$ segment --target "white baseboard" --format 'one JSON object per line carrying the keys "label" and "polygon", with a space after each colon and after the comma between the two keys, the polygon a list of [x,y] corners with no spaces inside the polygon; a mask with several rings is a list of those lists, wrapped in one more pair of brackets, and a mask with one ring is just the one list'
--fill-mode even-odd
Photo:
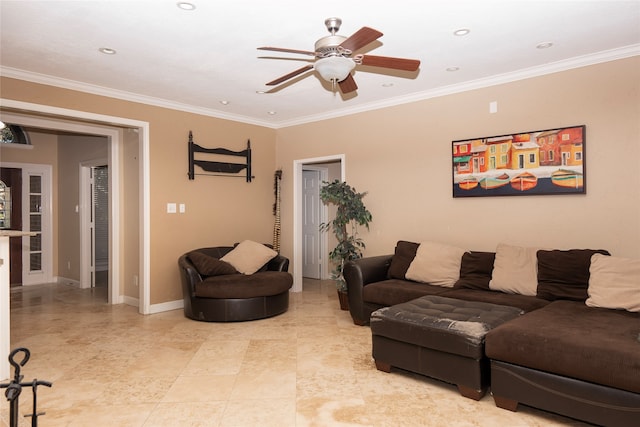
{"label": "white baseboard", "polygon": [[54,277],[54,281],[59,284],[63,284],[70,285],[75,287],[80,288],[80,281],[59,276],[55,276],[57,277]]}
{"label": "white baseboard", "polygon": [[181,300],[176,300],[158,304],[154,304],[150,305],[149,310],[149,314],[161,313],[162,312],[175,310],[184,308],[184,302],[181,298]]}
{"label": "white baseboard", "polygon": [[130,306],[139,307],[139,299],[137,298],[126,296],[120,296],[120,303],[123,303]]}
{"label": "white baseboard", "polygon": [[[180,309],[184,307],[184,300],[176,300],[158,304],[154,304],[150,306],[149,314],[154,314],[169,311]],[[139,300],[140,299],[124,295],[119,297],[119,303],[123,303],[127,305],[135,307],[139,307]]]}

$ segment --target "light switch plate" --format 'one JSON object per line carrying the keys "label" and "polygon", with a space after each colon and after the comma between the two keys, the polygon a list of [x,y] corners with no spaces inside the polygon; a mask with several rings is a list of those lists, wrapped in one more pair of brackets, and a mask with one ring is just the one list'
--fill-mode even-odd
{"label": "light switch plate", "polygon": [[167,206],[167,213],[175,213],[177,212],[177,208],[176,203],[168,203]]}

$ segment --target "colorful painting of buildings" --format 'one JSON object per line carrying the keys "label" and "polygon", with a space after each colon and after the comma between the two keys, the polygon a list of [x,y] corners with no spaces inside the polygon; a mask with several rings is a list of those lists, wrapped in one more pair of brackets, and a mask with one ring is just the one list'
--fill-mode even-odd
{"label": "colorful painting of buildings", "polygon": [[[453,141],[453,162],[454,184],[460,184],[460,189],[469,189],[469,182],[478,181],[507,173],[512,179],[526,172],[531,182],[537,182],[537,178],[550,178],[552,174],[560,169],[569,169],[582,177],[584,133],[584,126],[573,127],[493,137],[457,141]],[[532,189],[531,184],[525,187],[518,185],[523,192]]]}

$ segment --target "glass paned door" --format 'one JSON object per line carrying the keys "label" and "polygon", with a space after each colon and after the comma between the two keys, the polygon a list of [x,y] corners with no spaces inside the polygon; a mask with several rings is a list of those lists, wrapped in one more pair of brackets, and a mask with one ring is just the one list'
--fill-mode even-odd
{"label": "glass paned door", "polygon": [[46,283],[53,281],[52,268],[53,264],[52,241],[52,220],[51,197],[52,188],[51,183],[52,169],[50,165],[22,164],[22,218],[23,230],[33,233],[33,235],[24,236],[22,243],[22,281],[23,285]]}
{"label": "glass paned door", "polygon": [[42,177],[39,175],[29,175],[29,217],[30,231],[38,234],[30,236],[29,255],[29,273],[36,273],[42,271],[42,183]]}

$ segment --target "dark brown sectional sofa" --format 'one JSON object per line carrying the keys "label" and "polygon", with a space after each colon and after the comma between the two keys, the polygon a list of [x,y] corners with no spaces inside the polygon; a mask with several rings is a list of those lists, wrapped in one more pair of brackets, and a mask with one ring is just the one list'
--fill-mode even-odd
{"label": "dark brown sectional sofa", "polygon": [[394,254],[364,258],[347,263],[344,268],[344,275],[348,288],[349,310],[355,324],[367,325],[372,312],[380,308],[407,302],[426,295],[431,295],[517,307],[525,313],[491,330],[485,338],[485,352],[491,363],[491,392],[497,406],[515,411],[520,403],[600,425],[623,426],[640,426],[640,313],[586,306],[590,259],[594,253],[609,254],[605,250],[538,250],[537,291],[536,296],[507,293],[490,289],[495,252],[467,252],[462,256],[459,278],[453,287],[445,287],[406,280],[405,275],[419,245],[413,242],[399,241]]}

